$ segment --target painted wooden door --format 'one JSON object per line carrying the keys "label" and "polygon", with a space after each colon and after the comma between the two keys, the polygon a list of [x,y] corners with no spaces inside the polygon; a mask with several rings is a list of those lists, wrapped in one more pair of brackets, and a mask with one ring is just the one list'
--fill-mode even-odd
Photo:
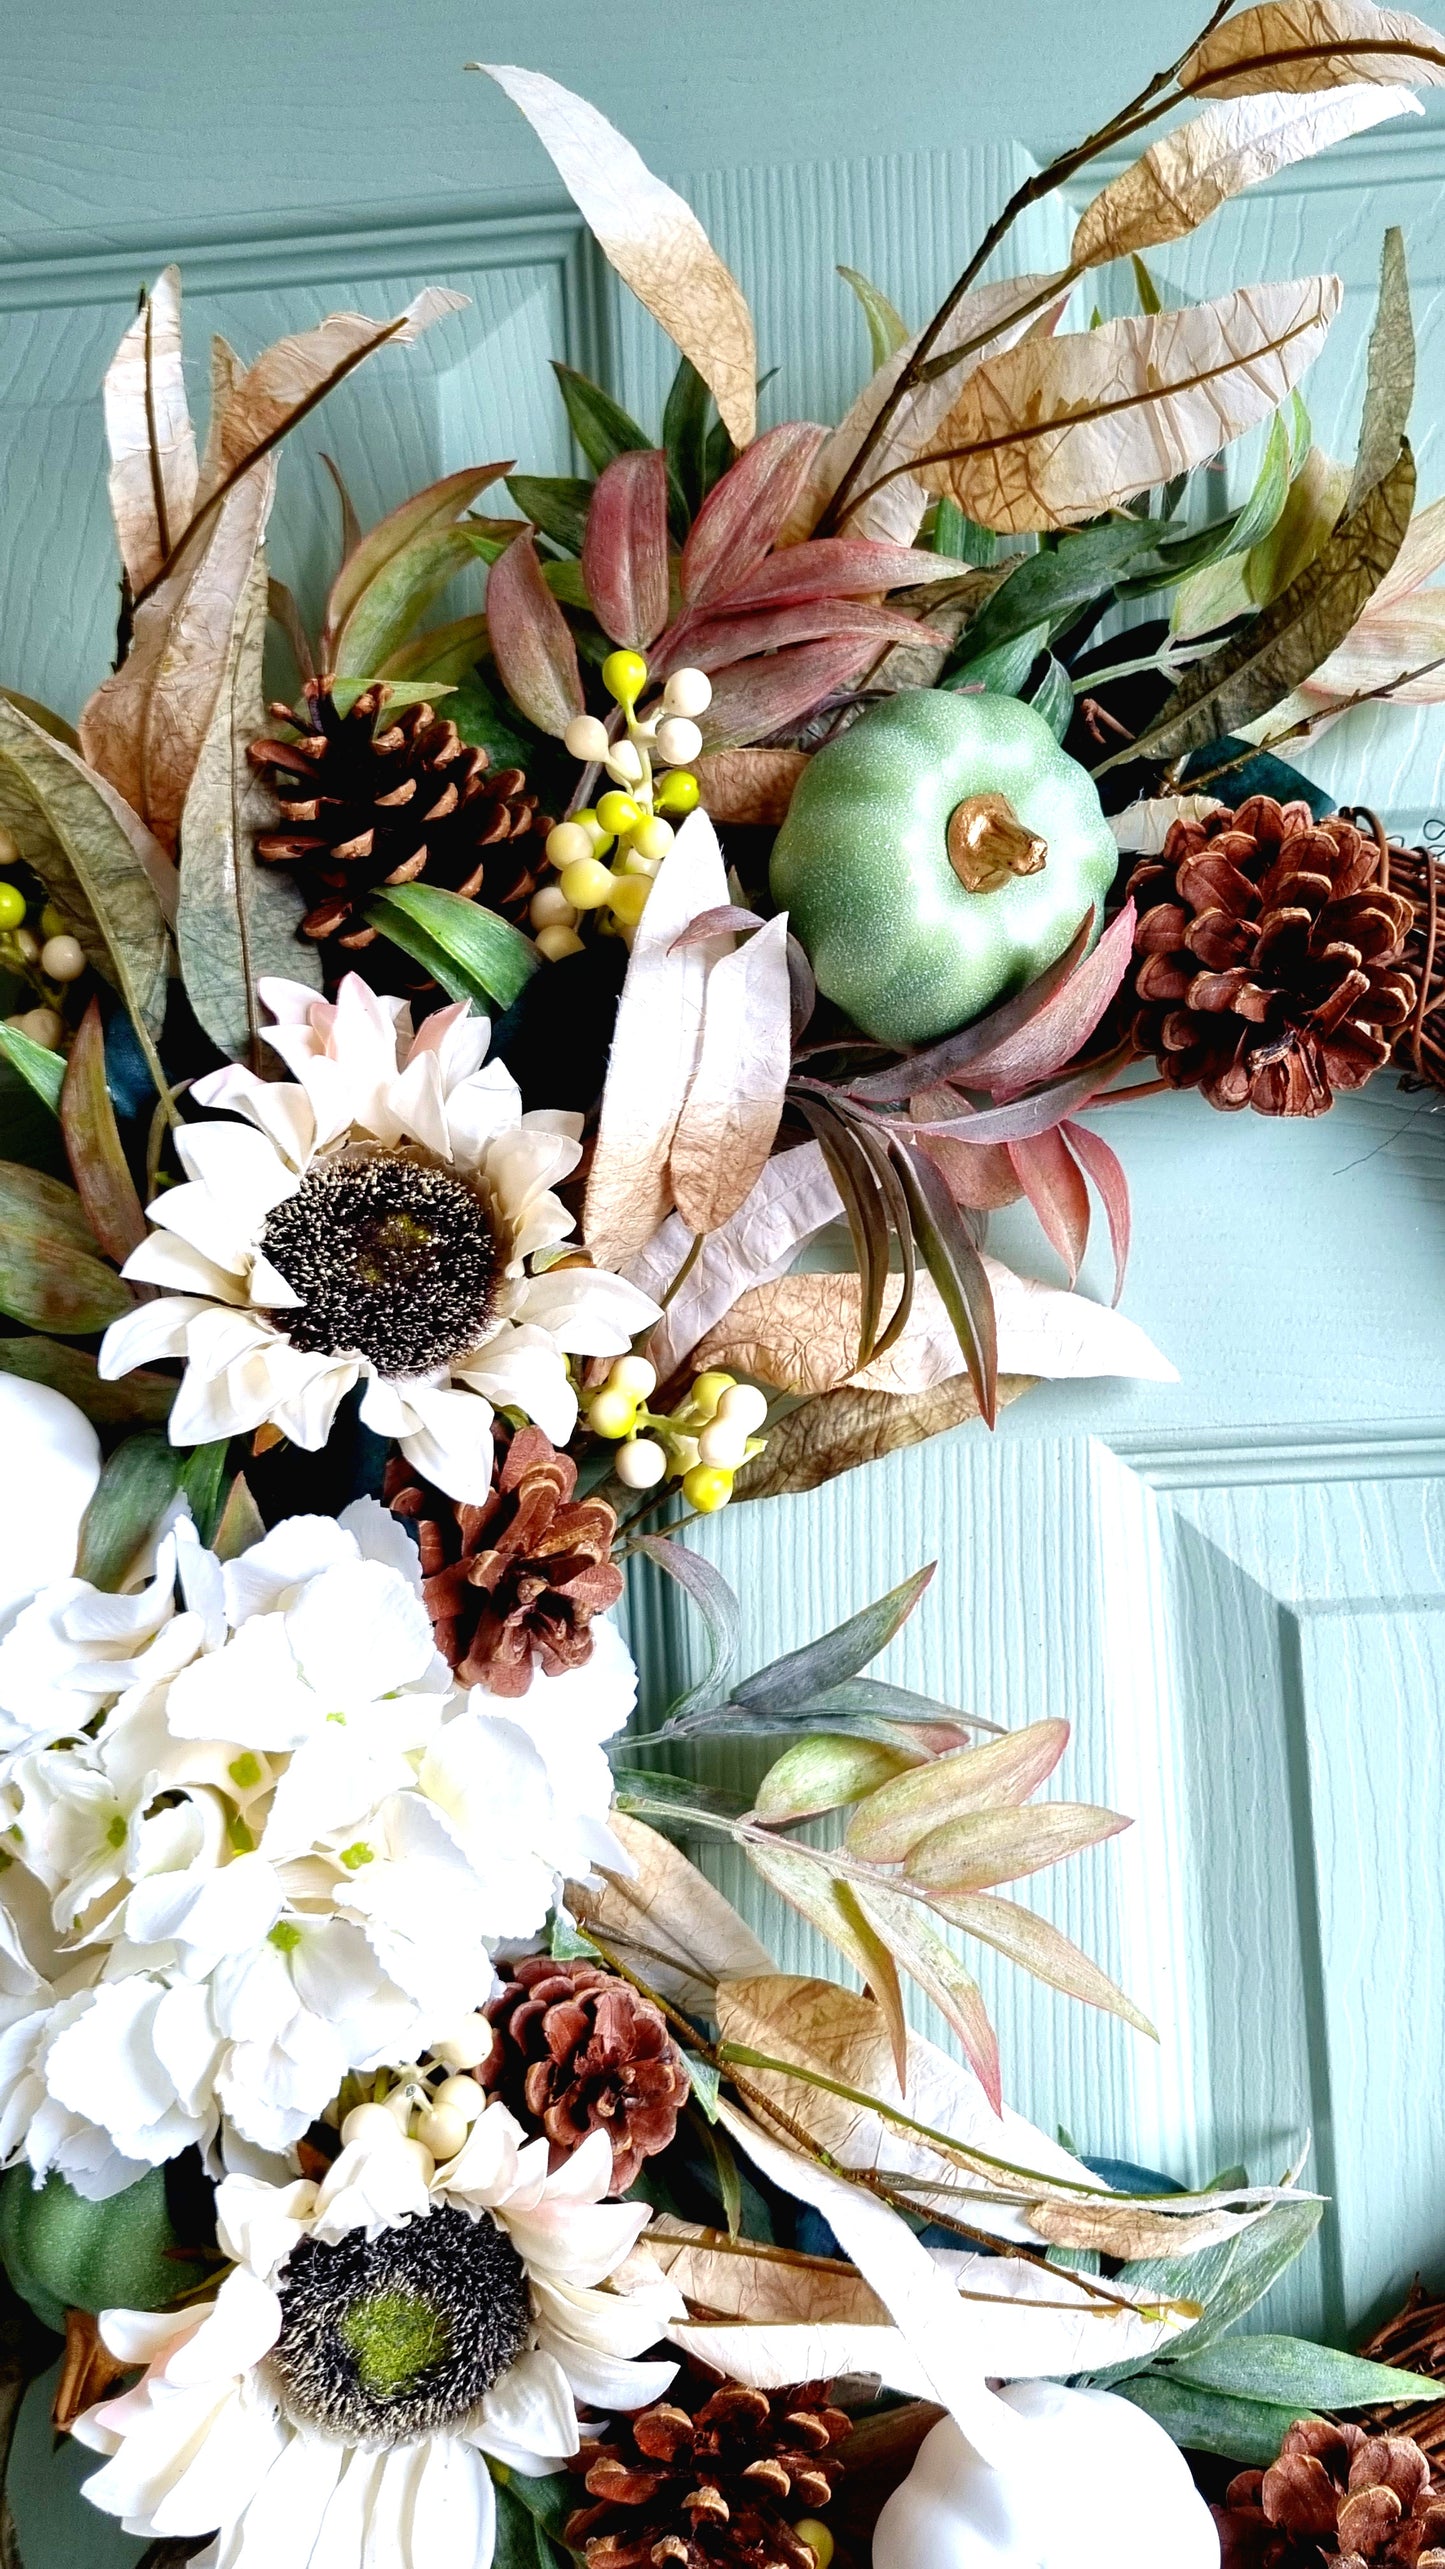
{"label": "painted wooden door", "polygon": [[[1197,2181],[1238,2158],[1271,2175],[1312,2135],[1311,2176],[1337,2200],[1319,2245],[1270,2304],[1274,2325],[1352,2329],[1422,2268],[1445,2269],[1445,2145],[1435,2107],[1445,1996],[1440,1683],[1445,1652],[1445,1135],[1431,1105],[1382,1082],[1317,1125],[1277,1128],[1170,1098],[1108,1113],[1135,1189],[1137,1243],[1125,1304],[1180,1369],[1177,1387],[1084,1384],[1033,1393],[989,1437],[973,1428],[801,1498],[720,1517],[699,1538],[740,1589],[754,1662],[822,1629],[929,1558],[940,1564],[929,1598],[885,1664],[997,1721],[1065,1714],[1076,1731],[1057,1789],[1134,1813],[1133,1832],[1036,1886],[1037,1905],[1122,1977],[1162,2031],[1158,2048],[984,1963],[1013,2100],[1044,2123]],[[139,30],[89,1],[20,30],[0,181],[0,451],[4,464],[0,679],[72,713],[108,663],[116,593],[102,491],[98,379],[143,277],[181,258],[198,379],[210,328],[246,350],[341,303],[383,314],[429,279],[459,286],[470,309],[346,387],[286,454],[273,563],[313,607],[324,582],[332,501],[319,450],[336,455],[364,513],[378,513],[430,476],[491,454],[568,469],[551,356],[604,376],[645,423],[657,422],[670,351],[614,286],[504,103],[458,82],[468,52],[536,62],[596,96],[689,195],[752,297],[769,385],[763,416],[836,418],[866,365],[863,329],[833,264],[859,266],[921,320],[1029,159],[1016,132],[1067,133],[1188,32],[1188,9],[1151,10],[1145,39],[1124,0],[1079,15],[1050,0],[1000,10],[916,0],[903,29],[811,0],[613,12],[506,5],[478,26],[451,0],[385,13],[370,0],[326,0],[301,29],[273,0],[231,20],[164,6]],[[1405,222],[1423,343],[1416,437],[1425,496],[1445,488],[1436,421],[1445,384],[1439,208],[1445,133],[1429,119],[1362,139],[1159,262],[1162,282],[1191,296],[1244,279],[1338,267],[1349,297],[1309,393],[1322,442],[1349,451],[1382,223]],[[1429,714],[1344,722],[1310,764],[1343,801],[1366,795],[1412,830],[1438,808],[1445,720]],[[69,2495],[33,2400],[22,2423],[21,2530],[29,2569],[138,2556]],[[815,1967],[818,1947],[729,1857],[699,1850],[791,1968]],[[655,1598],[634,1620],[654,1710],[687,1666],[689,1634]],[[1069,210],[1054,206],[1020,227],[1018,264],[1053,262],[1067,237]],[[1048,1252],[1010,1215],[994,1244],[1032,1273],[1051,1274]]]}

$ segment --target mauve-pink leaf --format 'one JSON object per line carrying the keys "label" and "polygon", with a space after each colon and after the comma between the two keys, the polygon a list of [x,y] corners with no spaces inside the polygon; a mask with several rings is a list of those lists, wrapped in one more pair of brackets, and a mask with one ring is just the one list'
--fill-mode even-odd
{"label": "mauve-pink leaf", "polygon": [[1105,1209],[1115,1261],[1115,1287],[1112,1302],[1117,1306],[1122,1294],[1131,1243],[1131,1205],[1127,1177],[1122,1164],[1110,1146],[1090,1128],[1070,1120],[1062,1127],[1076,1156],[1097,1189]]}
{"label": "mauve-pink leaf", "polygon": [[489,570],[486,598],[488,633],[499,674],[512,700],[540,729],[559,737],[576,714],[585,710],[575,645],[564,615],[544,579],[531,530],[515,539]]}
{"label": "mauve-pink leaf", "polygon": [[1031,1020],[970,1064],[963,1075],[966,1085],[986,1088],[1000,1095],[1030,1087],[1073,1061],[1100,1021],[1128,970],[1133,950],[1135,911],[1130,899],[1091,952]]}
{"label": "mauve-pink leaf", "polygon": [[963,1030],[909,1056],[885,1070],[860,1077],[849,1084],[848,1094],[861,1101],[878,1104],[903,1102],[922,1087],[951,1080],[967,1086],[970,1064],[990,1054],[1003,1039],[1032,1020],[1051,996],[1068,979],[1087,949],[1095,914],[1091,909],[1064,953],[1024,989]]}
{"label": "mauve-pink leaf", "polygon": [[690,607],[729,590],[749,574],[767,554],[801,494],[814,458],[828,431],[811,423],[794,421],[758,436],[715,486],[696,517],[682,554],[681,581],[683,599]]}
{"label": "mauve-pink leaf", "polygon": [[708,710],[699,720],[708,748],[740,747],[800,724],[829,694],[848,688],[875,659],[879,646],[871,637],[867,642],[834,640],[799,646],[719,673]]}
{"label": "mauve-pink leaf", "polygon": [[697,915],[673,940],[667,952],[674,953],[697,944],[705,944],[725,932],[757,929],[765,925],[762,916],[752,910],[732,904],[725,904]]}
{"label": "mauve-pink leaf", "polygon": [[733,612],[756,605],[800,604],[829,597],[872,596],[894,589],[957,579],[958,563],[949,557],[882,542],[847,538],[829,538],[800,543],[772,554],[730,586],[715,603]]}
{"label": "mauve-pink leaf", "polygon": [[1068,1269],[1070,1287],[1074,1285],[1087,1242],[1090,1218],[1088,1192],[1084,1178],[1058,1126],[1040,1135],[1008,1146],[1008,1157],[1047,1238]]}
{"label": "mauve-pink leaf", "polygon": [[894,642],[916,644],[923,629],[917,619],[885,607],[854,600],[825,600],[732,616],[710,616],[695,623],[689,618],[675,627],[676,645],[658,661],[659,674],[668,674],[672,667],[697,666],[711,673],[765,652],[833,637],[870,642],[879,650]]}
{"label": "mauve-pink leaf", "polygon": [[587,592],[599,622],[614,642],[632,649],[643,649],[655,639],[666,623],[669,609],[668,500],[666,456],[662,450],[624,452],[613,459],[599,476],[588,511],[582,556],[582,569]]}
{"label": "mauve-pink leaf", "polygon": [[952,1120],[941,1118],[918,1124],[881,1118],[888,1129],[902,1130],[912,1140],[929,1142],[950,1136],[977,1145],[1026,1141],[1065,1121],[1108,1087],[1121,1070],[1137,1058],[1131,1041],[1095,1064],[1033,1094],[973,1111],[960,1099],[960,1114]]}

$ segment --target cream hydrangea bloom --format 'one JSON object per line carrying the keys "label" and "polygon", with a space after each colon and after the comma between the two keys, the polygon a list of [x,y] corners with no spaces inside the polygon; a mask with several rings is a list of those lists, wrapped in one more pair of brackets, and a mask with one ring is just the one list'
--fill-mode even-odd
{"label": "cream hydrangea bloom", "polygon": [[566,1357],[618,1354],[659,1317],[657,1304],[623,1277],[586,1266],[534,1265],[572,1233],[572,1219],[553,1190],[580,1160],[581,1117],[554,1111],[524,1113],[512,1074],[487,1058],[490,1024],[460,1004],[433,1014],[416,1033],[404,1002],[379,996],[353,974],[329,1003],[301,985],[265,978],[258,987],[276,1022],[266,1032],[295,1083],[269,1083],[234,1065],[196,1082],[195,1099],[246,1120],[184,1125],[175,1144],[188,1181],[161,1193],[148,1209],[156,1229],[125,1264],[126,1276],[164,1289],[107,1331],[99,1364],[108,1378],[163,1357],[183,1357],[186,1371],[169,1422],[173,1443],[194,1444],[274,1425],[306,1449],[324,1445],[343,1397],[365,1381],[362,1419],[454,1498],[479,1502],[491,1484],[493,1404],[520,1410],[560,1446],[572,1435],[578,1407]]}
{"label": "cream hydrangea bloom", "polygon": [[322,2182],[276,2187],[233,2176],[218,2189],[219,2240],[235,2263],[214,2299],[175,2314],[102,2314],[101,2337],[119,2359],[147,2366],[137,2387],[85,2413],[74,2432],[107,2458],[85,2492],[134,2534],[162,2539],[217,2534],[195,2569],[288,2569],[385,2561],[390,2569],[490,2569],[497,2513],[487,2457],[524,2476],[555,2470],[579,2445],[577,2400],[613,2410],[636,2410],[663,2395],[676,2366],[636,2361],[684,2307],[658,2273],[629,2293],[601,2289],[629,2258],[650,2216],[647,2205],[605,2202],[612,2157],[606,2134],[595,2133],[550,2177],[546,2140],[529,2140],[503,2105],[480,2112],[460,2153],[438,2167],[376,2107]]}

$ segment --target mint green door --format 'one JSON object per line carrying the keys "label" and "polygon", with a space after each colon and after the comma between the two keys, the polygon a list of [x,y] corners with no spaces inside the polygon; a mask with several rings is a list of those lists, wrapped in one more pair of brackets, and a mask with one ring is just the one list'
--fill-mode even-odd
{"label": "mint green door", "polygon": [[[1316,1125],[1279,1127],[1156,1098],[1107,1119],[1134,1183],[1137,1245],[1124,1305],[1179,1367],[1178,1386],[1077,1384],[1031,1394],[990,1439],[974,1428],[764,1511],[732,1510],[701,1538],[742,1594],[755,1661],[818,1631],[935,1557],[933,1592],[891,1655],[897,1677],[1006,1723],[1064,1714],[1075,1730],[1057,1789],[1134,1813],[1127,1838],[1041,1880],[1036,1903],[1123,1979],[1162,2031],[1157,2049],[1003,1971],[986,1977],[1014,2103],[1080,2141],[1201,2179],[1237,2159],[1270,2177],[1312,2140],[1311,2176],[1337,2203],[1318,2245],[1269,2307],[1273,2325],[1352,2330],[1422,2270],[1445,2270],[1445,2141],[1436,2109],[1445,2008],[1441,1706],[1445,1645],[1445,1124],[1384,1081]],[[401,12],[369,0],[118,11],[72,0],[61,11],[11,11],[0,123],[0,451],[5,459],[0,680],[72,714],[108,664],[115,609],[97,385],[143,278],[180,259],[197,362],[211,328],[245,352],[340,305],[387,314],[427,280],[459,287],[470,308],[344,389],[285,456],[272,565],[313,603],[326,574],[334,502],[319,450],[334,454],[366,516],[441,472],[493,455],[569,469],[551,356],[605,376],[643,422],[657,421],[671,352],[601,267],[520,119],[462,64],[475,53],[536,64],[592,96],[688,195],[752,298],[769,385],[763,418],[836,418],[867,366],[863,328],[835,263],[873,275],[910,319],[924,319],[1038,145],[1073,134],[1186,39],[1193,11],[1059,0],[912,0],[892,14],[825,0],[649,0],[627,12],[553,0],[425,0]],[[1383,223],[1405,224],[1422,346],[1415,428],[1423,498],[1445,492],[1441,124],[1429,116],[1362,137],[1247,201],[1157,267],[1180,294],[1331,267],[1346,279],[1346,310],[1307,389],[1321,443],[1349,451]],[[1370,799],[1411,832],[1441,805],[1442,715],[1347,717],[1308,763],[1340,800]],[[140,2551],[69,2501],[34,2400],[22,2426],[21,2533],[27,2569],[133,2560]],[[712,1853],[705,1856],[790,1969],[826,1967],[807,1930]],[[1070,213],[1036,211],[1016,244],[1021,266],[1058,258]],[[1028,1271],[1059,1280],[1036,1235],[1005,1219],[993,1245]],[[669,1623],[644,1653],[659,1701],[687,1646]]]}

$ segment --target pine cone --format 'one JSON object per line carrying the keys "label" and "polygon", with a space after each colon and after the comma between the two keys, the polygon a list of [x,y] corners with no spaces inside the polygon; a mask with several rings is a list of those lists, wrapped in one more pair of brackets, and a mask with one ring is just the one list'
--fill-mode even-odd
{"label": "pine cone", "polygon": [[1287,2430],[1278,2458],[1268,2471],[1246,2471],[1229,2484],[1224,2505],[1213,2510],[1221,2541],[1222,2569],[1445,2569],[1445,2497],[1432,2494],[1430,2463],[1418,2446],[1404,2437],[1368,2437],[1356,2426],[1306,2418]]}
{"label": "pine cone", "polygon": [[608,2132],[613,2152],[612,2194],[620,2195],[633,2183],[643,2160],[669,2147],[690,2086],[686,2066],[659,2010],[621,1978],[586,1962],[558,1962],[539,1954],[501,1967],[505,1986],[485,2010],[498,2038],[477,2075],[519,2118],[540,2126],[551,2144],[554,2168],[597,2128]]}
{"label": "pine cone", "polygon": [[[595,2503],[574,2513],[564,2530],[566,2544],[583,2552],[588,2569],[816,2569],[816,2553],[791,2527],[827,2505],[842,2467],[830,2451],[850,2433],[850,2419],[826,2403],[826,2385],[812,2384],[766,2393],[726,2383],[715,2390],[686,2379],[675,2387],[679,2396],[618,2423],[610,2441],[584,2444],[573,2463]],[[677,2402],[704,2391],[693,2411]]]}
{"label": "pine cone", "polygon": [[1279,1115],[1317,1115],[1331,1106],[1334,1090],[1355,1090],[1388,1061],[1395,1033],[1411,1017],[1416,986],[1401,961],[1413,914],[1409,900],[1381,885],[1378,845],[1338,815],[1316,823],[1306,804],[1253,796],[1237,809],[1173,824],[1161,855],[1137,864],[1127,887],[1138,903],[1133,984],[1136,1040],[1175,1087],[1197,1086],[1213,1106]]}
{"label": "pine cone", "polygon": [[[350,969],[399,977],[399,987],[430,987],[427,974],[385,941],[365,921],[365,907],[376,890],[422,880],[509,914],[524,910],[544,866],[544,841],[551,822],[538,814],[521,768],[491,769],[487,749],[462,743],[455,724],[424,703],[408,705],[377,728],[391,691],[382,681],[366,688],[345,716],[337,710],[331,679],[324,677],[304,689],[310,727],[285,738],[263,737],[252,743],[247,754],[282,806],[281,826],[258,834],[255,853],[265,863],[291,867],[309,905],[299,933],[322,948],[328,988]],[[273,717],[294,724],[290,707],[274,705]]]}
{"label": "pine cone", "polygon": [[535,1654],[548,1676],[582,1665],[592,1655],[591,1617],[617,1603],[625,1582],[610,1556],[617,1529],[616,1512],[598,1497],[575,1501],[576,1465],[531,1424],[512,1435],[492,1490],[479,1506],[453,1500],[397,1460],[389,1466],[383,1492],[394,1514],[417,1523],[425,1601],[432,1618],[436,1644],[464,1684],[481,1684],[497,1695],[519,1697],[531,1684]]}

